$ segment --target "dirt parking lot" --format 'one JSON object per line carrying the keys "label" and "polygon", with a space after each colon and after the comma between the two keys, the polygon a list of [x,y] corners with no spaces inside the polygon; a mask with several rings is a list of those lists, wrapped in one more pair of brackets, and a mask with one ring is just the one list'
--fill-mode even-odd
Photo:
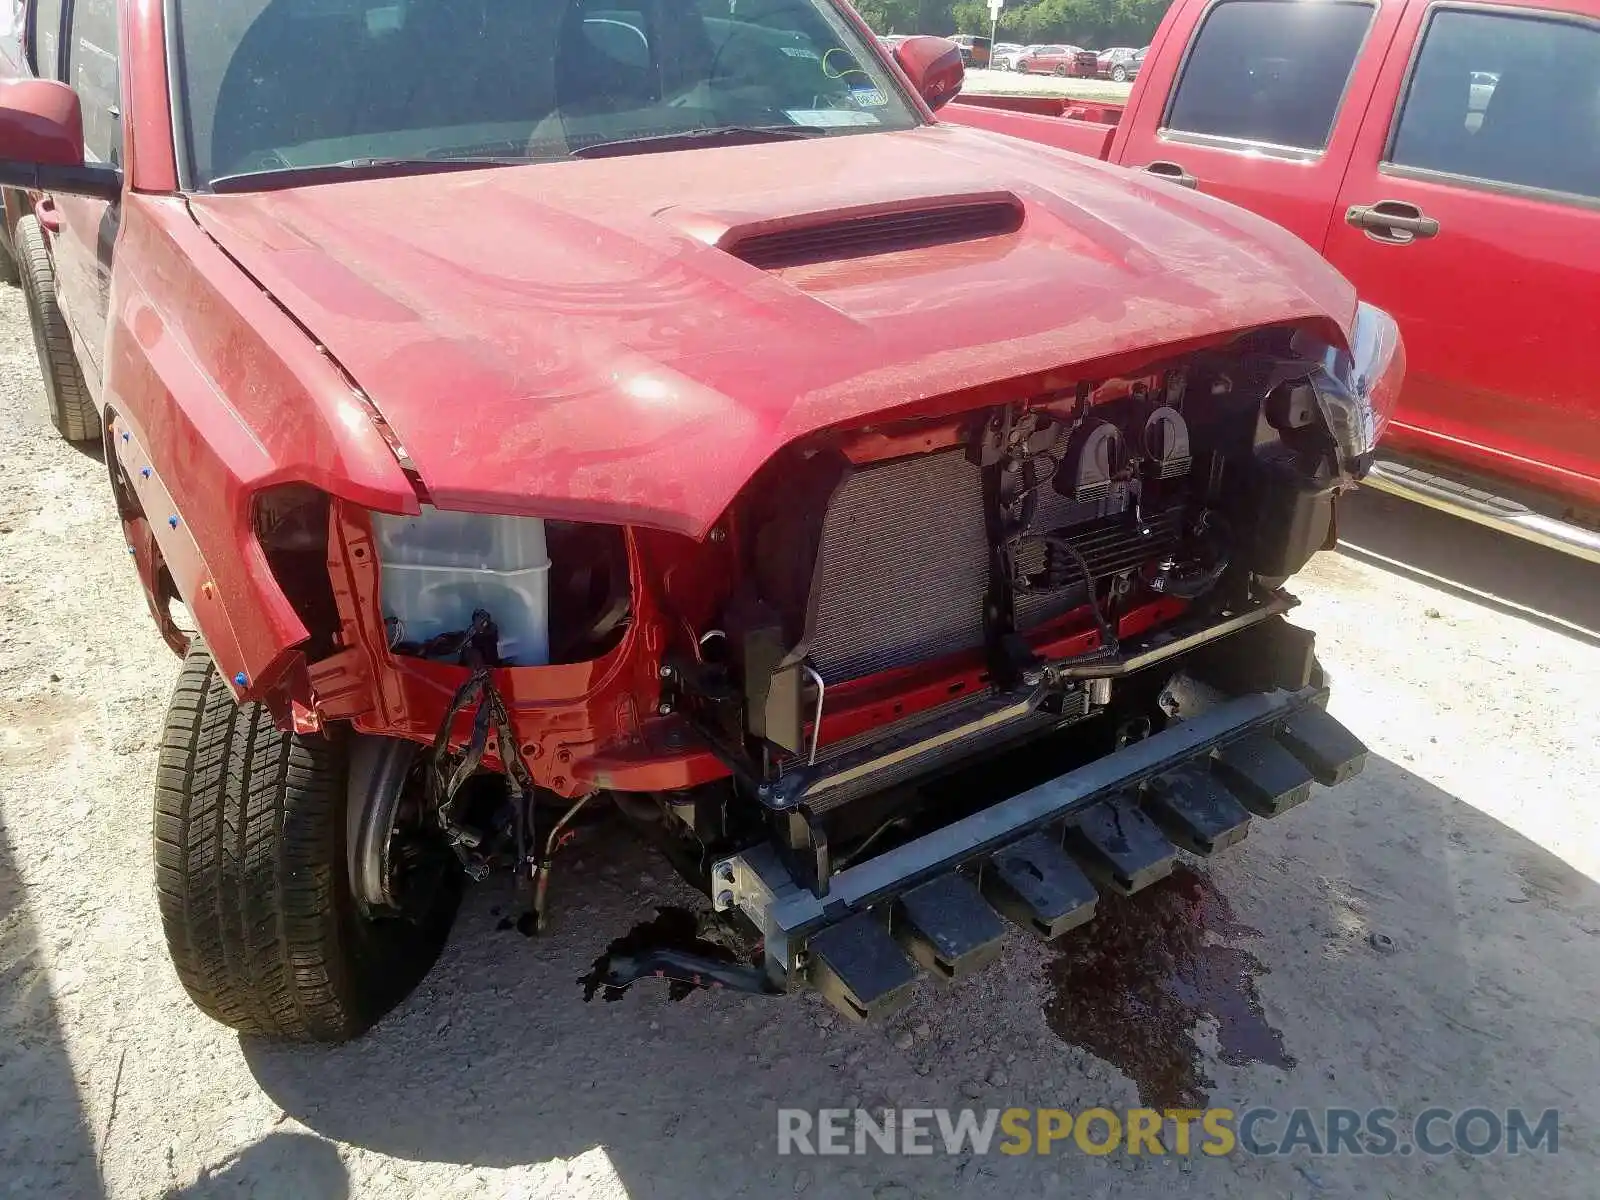
{"label": "dirt parking lot", "polygon": [[[1301,581],[1301,621],[1316,628],[1335,683],[1334,709],[1374,750],[1366,773],[1133,903],[1114,905],[1059,947],[1013,939],[1000,966],[941,995],[930,988],[885,1027],[847,1028],[811,999],[760,1001],[699,993],[678,1004],[644,986],[615,1003],[585,1003],[577,980],[602,947],[663,904],[689,901],[658,862],[631,845],[612,860],[580,845],[557,880],[554,934],[536,942],[496,929],[509,892],[486,886],[469,898],[443,961],[421,991],[361,1042],[337,1049],[284,1048],[237,1037],[190,1008],[165,957],[151,885],[150,808],[156,737],[177,664],[153,632],[117,531],[102,465],[50,434],[20,295],[0,291],[0,1096],[0,1193],[46,1197],[876,1197],[1594,1196],[1600,1067],[1594,1000],[1600,993],[1600,748],[1593,705],[1600,678],[1600,574],[1375,496],[1350,506],[1344,552],[1323,555]],[[779,1157],[778,1107],[1119,1107],[1150,1105],[1395,1108],[1404,1120],[1429,1107],[1560,1110],[1559,1153],[1518,1156],[1089,1156],[1071,1147],[1051,1156]]]}

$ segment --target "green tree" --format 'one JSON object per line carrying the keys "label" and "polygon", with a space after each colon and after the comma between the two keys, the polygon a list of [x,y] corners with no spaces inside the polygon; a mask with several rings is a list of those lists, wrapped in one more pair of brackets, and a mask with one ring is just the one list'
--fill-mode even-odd
{"label": "green tree", "polygon": [[[1096,48],[1114,45],[1146,46],[1163,16],[1171,0],[1010,0],[1001,12],[997,36],[999,40],[1025,43],[1062,42]],[[858,9],[874,30],[880,33],[918,33],[944,35],[955,33],[989,34],[990,23],[986,0],[859,0]]]}

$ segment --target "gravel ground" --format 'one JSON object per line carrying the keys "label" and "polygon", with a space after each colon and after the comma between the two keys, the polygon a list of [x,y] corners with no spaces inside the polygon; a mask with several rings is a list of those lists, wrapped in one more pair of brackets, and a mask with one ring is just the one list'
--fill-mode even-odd
{"label": "gravel ground", "polygon": [[[1303,621],[1317,629],[1335,682],[1334,710],[1374,748],[1366,774],[1277,822],[1145,904],[1116,906],[1060,948],[1013,940],[1000,966],[942,995],[930,989],[885,1027],[843,1027],[813,1000],[758,1001],[698,994],[679,1004],[645,986],[612,1004],[584,1004],[575,981],[599,949],[661,904],[689,898],[643,850],[578,848],[556,882],[554,935],[535,943],[495,929],[507,889],[488,885],[469,898],[443,961],[422,989],[364,1040],[339,1049],[290,1049],[239,1038],[190,1008],[165,957],[152,893],[149,825],[156,736],[177,664],[155,635],[119,539],[102,466],[49,434],[20,296],[0,292],[0,706],[0,1190],[23,1196],[523,1197],[924,1196],[1592,1196],[1600,1066],[1592,1002],[1600,987],[1600,856],[1595,819],[1600,758],[1591,703],[1600,685],[1600,590],[1595,572],[1374,497],[1350,510],[1347,553],[1323,555],[1302,579]],[[777,1106],[1118,1106],[1200,1099],[1229,1106],[1559,1107],[1561,1153],[1512,1159],[1057,1157],[787,1159],[775,1156]]]}

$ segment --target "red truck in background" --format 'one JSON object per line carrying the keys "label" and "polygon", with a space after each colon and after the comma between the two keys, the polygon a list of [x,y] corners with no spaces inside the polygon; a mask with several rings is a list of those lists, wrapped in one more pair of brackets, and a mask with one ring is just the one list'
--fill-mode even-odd
{"label": "red truck in background", "polygon": [[1368,484],[1600,562],[1600,166],[1600,0],[1519,0],[1302,3],[1295,0],[1176,0],[1158,31],[1126,105],[1077,103],[1059,98],[962,96],[941,117],[1144,170],[1269,216],[1317,249],[1370,300],[1395,315],[1405,336],[1411,366],[1398,413]]}

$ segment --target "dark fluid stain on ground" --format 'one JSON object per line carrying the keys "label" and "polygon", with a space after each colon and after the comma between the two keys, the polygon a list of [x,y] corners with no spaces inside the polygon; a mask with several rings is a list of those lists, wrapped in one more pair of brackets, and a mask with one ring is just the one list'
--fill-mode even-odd
{"label": "dark fluid stain on ground", "polygon": [[[736,963],[739,957],[726,946],[705,936],[710,930],[705,919],[684,907],[658,907],[656,918],[639,924],[609,944],[604,952],[593,963],[590,971],[579,979],[584,988],[584,1001],[592,1000],[598,993],[607,1003],[620,1000],[629,984],[615,985],[614,969],[659,950],[674,950],[728,964]],[[667,978],[669,1000],[680,1001],[697,989],[693,983]]]}
{"label": "dark fluid stain on ground", "polygon": [[1060,1038],[1118,1067],[1136,1083],[1143,1104],[1158,1107],[1204,1107],[1213,1082],[1204,1074],[1193,1032],[1198,1021],[1215,1017],[1222,1061],[1235,1066],[1254,1061],[1285,1069],[1295,1066],[1279,1034],[1265,1019],[1255,982],[1267,969],[1246,950],[1206,942],[1208,933],[1222,939],[1259,934],[1236,921],[1230,904],[1202,873],[1180,864],[1169,878],[1129,898],[1102,893],[1095,919],[1080,931],[1067,936],[1056,959],[1046,968],[1055,993],[1044,1009],[1047,1022]]}

